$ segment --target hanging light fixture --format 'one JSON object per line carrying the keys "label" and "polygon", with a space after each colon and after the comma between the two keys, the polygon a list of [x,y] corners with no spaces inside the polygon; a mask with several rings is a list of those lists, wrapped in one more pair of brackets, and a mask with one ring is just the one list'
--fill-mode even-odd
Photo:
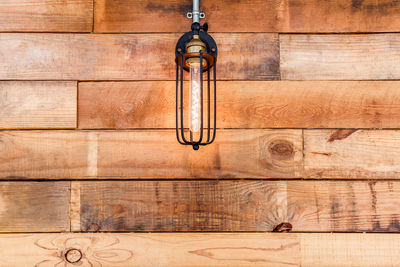
{"label": "hanging light fixture", "polygon": [[[198,150],[200,146],[211,144],[215,139],[216,135],[216,71],[217,47],[213,38],[207,33],[208,27],[206,22],[202,27],[199,22],[200,18],[204,18],[205,14],[199,12],[199,0],[193,0],[193,11],[187,14],[187,18],[192,18],[193,22],[191,26],[191,31],[186,33],[178,40],[175,51],[176,58],[176,133],[178,142],[183,145],[191,145],[194,150]],[[189,72],[189,86],[184,90],[183,75],[184,71]],[[213,90],[211,90],[211,82],[210,77],[213,70]],[[185,122],[183,114],[187,112],[189,121]],[[204,76],[206,76],[206,91],[203,85]],[[184,97],[188,97],[187,105],[184,106]],[[211,98],[213,98],[213,104],[211,104]]]}

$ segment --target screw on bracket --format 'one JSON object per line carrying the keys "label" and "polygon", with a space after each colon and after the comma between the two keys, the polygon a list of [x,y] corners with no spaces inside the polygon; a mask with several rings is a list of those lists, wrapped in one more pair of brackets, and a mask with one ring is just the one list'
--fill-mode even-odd
{"label": "screw on bracket", "polygon": [[[192,19],[193,17],[193,13],[191,12],[189,12],[186,14],[187,18]],[[205,18],[205,13],[204,12],[200,12],[199,15],[200,18],[203,19]]]}

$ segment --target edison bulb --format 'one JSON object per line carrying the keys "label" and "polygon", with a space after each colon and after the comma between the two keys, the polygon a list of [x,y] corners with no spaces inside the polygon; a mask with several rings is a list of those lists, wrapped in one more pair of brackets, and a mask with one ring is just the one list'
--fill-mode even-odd
{"label": "edison bulb", "polygon": [[200,88],[201,76],[200,63],[190,63],[190,82],[189,105],[189,128],[191,132],[195,133],[200,131],[201,113],[201,90]]}

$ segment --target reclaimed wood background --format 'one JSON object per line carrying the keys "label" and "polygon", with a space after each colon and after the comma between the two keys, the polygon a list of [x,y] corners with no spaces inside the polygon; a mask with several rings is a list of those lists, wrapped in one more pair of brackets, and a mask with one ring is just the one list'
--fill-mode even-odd
{"label": "reclaimed wood background", "polygon": [[191,21],[185,17],[192,7],[192,0],[0,0],[0,248],[1,266],[355,266],[400,266],[400,2],[385,0],[345,0],[329,1],[307,0],[201,0],[201,7],[219,48],[218,71],[218,129],[216,143],[196,151],[178,144],[175,138],[175,80],[174,46],[181,34],[189,30]]}

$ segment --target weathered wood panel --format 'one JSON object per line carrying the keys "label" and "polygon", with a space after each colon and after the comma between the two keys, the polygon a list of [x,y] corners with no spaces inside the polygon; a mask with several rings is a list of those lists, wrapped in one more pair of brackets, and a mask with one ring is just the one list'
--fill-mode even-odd
{"label": "weathered wood panel", "polygon": [[392,231],[396,232],[400,231],[400,218],[398,210],[400,203],[400,182],[388,181],[287,181],[287,221],[292,223],[294,231],[312,232],[319,231],[329,231],[349,232],[366,231],[381,232]]}
{"label": "weathered wood panel", "polygon": [[79,194],[72,200],[80,205],[80,231],[271,231],[279,224],[286,222],[291,224],[294,231],[310,232],[321,231],[400,231],[398,208],[400,204],[400,182],[296,181],[121,181],[117,182],[105,181],[99,182],[92,181],[88,182],[72,182]]}
{"label": "weathered wood panel", "polygon": [[66,231],[70,230],[69,217],[70,182],[2,182],[0,185],[0,232],[41,232]]}
{"label": "weathered wood panel", "polygon": [[[292,81],[270,81],[266,82],[250,81],[220,81],[218,85],[217,105],[218,127],[223,128],[369,128],[400,128],[400,82],[394,81]],[[141,81],[139,82],[89,82],[79,83],[79,128],[89,129],[114,128],[175,128],[175,82],[167,82]]]}
{"label": "weathered wood panel", "polygon": [[[180,34],[135,34],[125,35],[117,34],[113,35],[85,34],[16,34],[6,33],[0,35],[0,79],[7,80],[11,79],[68,80],[175,80],[176,70],[174,54],[175,46]],[[219,55],[218,62],[218,79],[239,80],[266,80],[279,78],[279,47],[277,34],[258,34],[245,33],[241,34],[212,34],[218,42]],[[248,43],[251,38],[252,48],[248,50]]]}
{"label": "weathered wood panel", "polygon": [[[218,1],[202,0],[200,9],[206,13],[206,20],[210,25],[210,30],[216,32],[388,32],[400,30],[400,21],[398,17],[400,10],[400,5],[397,1],[385,0],[376,1],[372,0],[357,1],[339,0],[335,1],[301,0],[254,0],[236,1],[222,0]],[[186,19],[186,13],[191,11],[192,7],[190,2],[171,0],[163,1],[159,0],[141,1],[121,0],[117,1],[107,0],[95,1],[95,31],[100,32],[166,32],[189,31],[191,20]]]}
{"label": "weathered wood panel", "polygon": [[77,128],[77,82],[58,82],[26,81],[22,82],[16,81],[0,81],[0,129],[36,129],[40,128],[44,129],[59,128]]}
{"label": "weathered wood panel", "polygon": [[91,32],[93,24],[93,0],[67,0],[59,1],[49,0],[0,0],[0,31],[29,32]]}
{"label": "weathered wood panel", "polygon": [[361,35],[280,35],[280,41],[281,75],[283,80],[349,80],[400,79],[400,67],[398,63],[400,60],[400,34],[363,34]]}
{"label": "weathered wood panel", "polygon": [[398,179],[400,172],[400,131],[394,130],[389,130],[385,131],[379,130],[343,130],[304,130],[304,166],[305,172],[304,177],[319,178],[355,178],[380,179],[389,178]]}
{"label": "weathered wood panel", "polygon": [[400,235],[374,234],[307,234],[295,233],[281,234],[247,233],[243,234],[233,233],[212,234],[208,233],[174,234],[109,234],[6,234],[0,235],[0,255],[5,266],[57,265],[66,265],[73,261],[82,266],[157,266],[161,267],[174,266],[186,267],[191,266],[230,266],[234,267],[253,266],[330,266],[351,267],[396,266],[400,264],[398,249],[400,245]]}
{"label": "weathered wood panel", "polygon": [[216,142],[213,146],[202,147],[199,151],[195,151],[190,147],[181,145],[176,142],[175,130],[153,131],[130,131],[114,132],[100,131],[96,132],[72,131],[6,131],[0,132],[0,177],[8,179],[55,178],[94,178],[98,177],[121,178],[257,178],[299,177],[302,167],[302,134],[300,130],[223,130],[218,132]]}

